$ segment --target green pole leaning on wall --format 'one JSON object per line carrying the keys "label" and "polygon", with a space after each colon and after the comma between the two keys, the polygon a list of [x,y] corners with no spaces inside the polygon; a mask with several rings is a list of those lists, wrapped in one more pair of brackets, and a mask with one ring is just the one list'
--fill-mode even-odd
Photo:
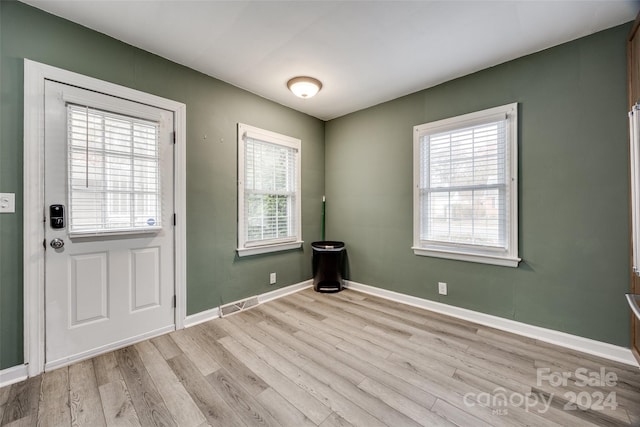
{"label": "green pole leaning on wall", "polygon": [[321,236],[321,240],[324,241],[325,239],[325,204],[326,206],[325,196],[323,196],[322,203],[322,221]]}

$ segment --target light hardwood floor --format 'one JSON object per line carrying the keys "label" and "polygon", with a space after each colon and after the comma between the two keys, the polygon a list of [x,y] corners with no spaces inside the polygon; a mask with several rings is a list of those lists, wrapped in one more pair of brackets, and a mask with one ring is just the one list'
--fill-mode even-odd
{"label": "light hardwood floor", "polygon": [[[311,426],[522,426],[603,426],[640,425],[640,370],[624,365],[349,290],[334,294],[320,294],[308,289],[249,310],[156,338],[0,389],[0,425],[5,426],[137,426],[252,426],[256,425]],[[589,377],[593,383],[587,386],[583,377]]]}

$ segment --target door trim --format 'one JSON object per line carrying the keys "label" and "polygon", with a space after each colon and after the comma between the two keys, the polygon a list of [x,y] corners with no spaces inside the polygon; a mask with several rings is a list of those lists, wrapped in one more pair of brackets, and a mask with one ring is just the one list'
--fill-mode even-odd
{"label": "door trim", "polygon": [[173,112],[176,144],[174,156],[174,207],[176,215],[176,224],[174,229],[175,271],[174,283],[176,296],[175,319],[175,329],[183,329],[186,315],[186,105],[175,101],[33,61],[24,59],[24,119],[23,228],[24,346],[24,360],[30,377],[43,373],[45,361],[44,288],[44,229],[43,224],[45,212],[44,199],[44,119],[45,115],[44,94],[45,81],[50,80],[76,86],[168,110]]}

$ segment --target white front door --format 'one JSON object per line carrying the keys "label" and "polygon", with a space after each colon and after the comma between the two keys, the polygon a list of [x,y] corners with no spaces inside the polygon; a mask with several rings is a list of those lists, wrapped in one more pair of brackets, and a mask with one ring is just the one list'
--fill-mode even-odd
{"label": "white front door", "polygon": [[118,347],[175,329],[174,300],[174,174],[173,113],[168,111],[59,83],[45,81],[45,186],[44,195],[45,213],[45,369],[49,370]]}

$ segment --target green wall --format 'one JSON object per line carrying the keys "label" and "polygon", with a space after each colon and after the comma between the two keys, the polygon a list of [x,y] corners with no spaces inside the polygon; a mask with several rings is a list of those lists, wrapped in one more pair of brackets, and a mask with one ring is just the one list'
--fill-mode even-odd
{"label": "green wall", "polygon": [[[324,190],[324,122],[274,103],[227,84],[77,25],[17,2],[1,0],[0,5],[0,82],[1,86],[0,145],[0,192],[16,192],[16,214],[0,214],[0,369],[23,363],[23,298],[22,254],[23,130],[23,57],[182,102],[187,105],[187,287],[188,313],[193,314],[235,300],[306,280],[311,277],[310,242],[320,239],[321,201]],[[236,255],[237,181],[236,125],[238,121],[302,139],[302,180],[303,250],[238,259]],[[278,285],[268,285],[270,272],[277,272]]]}
{"label": "green wall", "polygon": [[[326,128],[327,237],[347,242],[350,280],[626,347],[629,343],[629,314],[623,294],[629,289],[629,250],[628,155],[625,41],[631,25],[627,24],[495,67],[328,122]],[[412,253],[412,126],[513,102],[519,102],[519,253],[523,261],[517,269],[417,256]],[[438,296],[437,284],[440,280],[449,284],[449,296]]]}
{"label": "green wall", "polygon": [[[624,346],[629,343],[629,320],[624,298],[629,276],[626,87],[625,42],[630,23],[328,122],[317,120],[108,37],[17,2],[1,0],[0,5],[0,191],[17,193],[17,213],[0,215],[0,369],[23,363],[22,329],[22,163],[23,57],[183,102],[187,105],[187,187],[188,313],[193,314],[230,301],[275,289],[267,284],[270,271],[278,272],[278,288],[311,278],[309,243],[320,238],[321,195],[327,193],[327,238],[344,240],[348,246],[350,280]],[[414,256],[412,249],[412,127],[418,124],[512,102],[520,102],[519,177],[520,265],[517,269]],[[236,254],[236,122],[242,122],[300,138],[303,142],[303,226],[304,250],[237,259]],[[437,295],[437,281],[449,283],[449,296]]]}

